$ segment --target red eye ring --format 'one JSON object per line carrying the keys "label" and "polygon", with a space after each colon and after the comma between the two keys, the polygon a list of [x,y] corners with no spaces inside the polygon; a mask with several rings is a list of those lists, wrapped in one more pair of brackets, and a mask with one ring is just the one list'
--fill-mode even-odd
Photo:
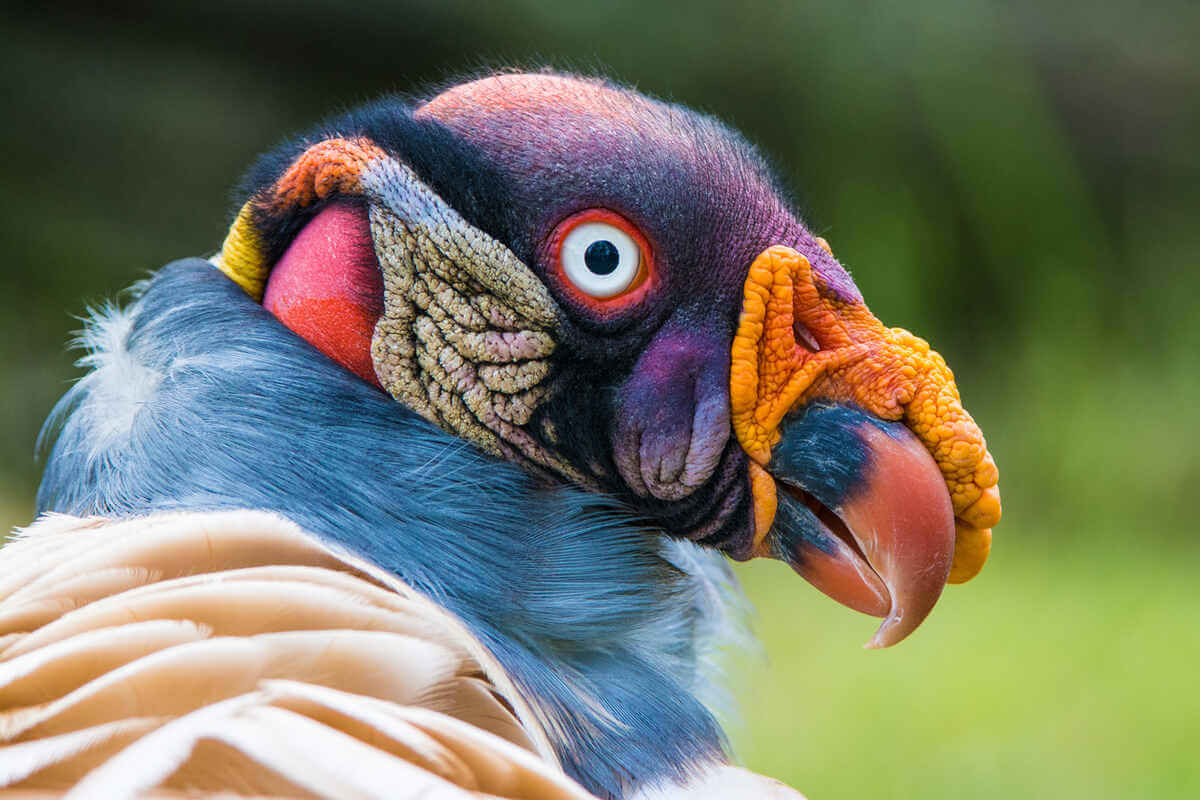
{"label": "red eye ring", "polygon": [[[620,214],[604,208],[592,208],[577,212],[560,221],[546,241],[545,249],[552,279],[559,289],[573,301],[592,311],[605,316],[633,307],[646,297],[657,281],[652,249],[648,241],[638,228]],[[608,296],[596,296],[581,288],[569,275],[563,259],[563,247],[570,234],[584,225],[597,223],[612,226],[628,237],[637,248],[639,257],[637,271],[627,286]]]}

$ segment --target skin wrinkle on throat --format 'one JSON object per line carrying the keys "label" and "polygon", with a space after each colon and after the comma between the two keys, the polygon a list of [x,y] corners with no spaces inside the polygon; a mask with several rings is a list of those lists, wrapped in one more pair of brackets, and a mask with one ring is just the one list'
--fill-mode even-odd
{"label": "skin wrinkle on throat", "polygon": [[[498,456],[513,450],[541,467],[551,469],[575,481],[587,484],[586,476],[541,444],[526,428],[538,406],[551,391],[549,358],[556,347],[549,324],[559,313],[547,296],[534,303],[540,284],[506,248],[465,223],[408,172],[396,181],[396,172],[405,169],[397,165],[386,174],[368,173],[367,182],[386,202],[369,208],[371,229],[383,277],[384,307],[372,341],[372,355],[380,382],[389,393],[431,421]],[[503,293],[484,286],[478,275],[502,270],[513,278],[503,282]],[[419,209],[402,217],[391,209]]]}

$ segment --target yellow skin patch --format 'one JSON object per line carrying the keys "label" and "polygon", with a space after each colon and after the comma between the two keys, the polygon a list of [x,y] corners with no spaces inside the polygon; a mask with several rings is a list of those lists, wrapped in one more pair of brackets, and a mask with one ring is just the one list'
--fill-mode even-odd
{"label": "yellow skin patch", "polygon": [[[819,399],[854,404],[885,420],[902,421],[927,447],[945,478],[956,517],[956,546],[949,582],[963,583],[979,572],[989,553],[992,528],[1001,518],[998,471],[981,431],[963,407],[951,372],[942,357],[923,340],[902,329],[885,327],[863,304],[830,298],[805,257],[789,247],[773,246],[756,257],[744,285],[743,306],[731,354],[731,422],[741,444],[757,466],[766,467],[772,448],[780,439],[779,426],[785,415],[802,404]],[[756,517],[756,544],[764,538],[774,516],[774,488],[751,468],[756,510],[771,511],[770,516]]]}
{"label": "yellow skin patch", "polygon": [[276,182],[266,196],[255,196],[244,204],[231,226],[216,261],[218,267],[250,296],[261,303],[270,267],[264,245],[255,225],[254,215],[257,209],[274,210],[306,207],[333,194],[356,195],[362,194],[361,175],[371,161],[387,157],[382,150],[366,139],[331,139],[317,143],[302,154]]}

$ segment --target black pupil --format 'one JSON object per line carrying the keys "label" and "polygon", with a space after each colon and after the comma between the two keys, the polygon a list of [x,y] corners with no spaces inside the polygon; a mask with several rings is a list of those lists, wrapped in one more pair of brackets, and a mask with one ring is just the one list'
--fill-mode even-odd
{"label": "black pupil", "polygon": [[607,240],[596,240],[587,247],[584,255],[586,267],[593,273],[599,275],[609,275],[618,267],[620,258],[617,247],[611,242]]}

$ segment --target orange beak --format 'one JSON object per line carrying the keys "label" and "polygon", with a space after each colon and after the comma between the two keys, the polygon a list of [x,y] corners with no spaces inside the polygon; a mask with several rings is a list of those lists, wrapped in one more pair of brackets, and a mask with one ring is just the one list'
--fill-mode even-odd
{"label": "orange beak", "polygon": [[[815,586],[851,608],[886,618],[868,647],[884,647],[907,637],[933,608],[946,582],[963,583],[979,572],[990,550],[991,529],[1001,516],[997,469],[979,429],[963,407],[948,366],[926,342],[901,329],[884,327],[863,304],[836,298],[812,271],[807,258],[792,249],[776,245],[759,254],[749,270],[731,364],[731,408],[734,431],[751,460],[750,475],[755,521],[755,554],[785,559]],[[830,403],[863,411],[879,423],[853,426],[862,451],[857,478],[839,496],[805,485],[805,475],[794,471],[804,454],[782,441],[788,434],[785,418]],[[780,521],[780,484],[785,494]]]}

